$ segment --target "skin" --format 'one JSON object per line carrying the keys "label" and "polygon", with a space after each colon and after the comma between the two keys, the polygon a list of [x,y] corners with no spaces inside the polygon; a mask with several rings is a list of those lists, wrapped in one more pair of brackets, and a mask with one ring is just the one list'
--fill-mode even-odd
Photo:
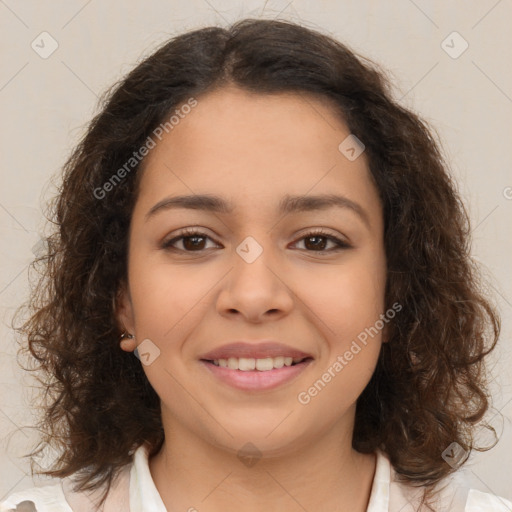
{"label": "skin", "polygon": [[[139,342],[149,338],[161,353],[143,370],[160,398],[166,440],[160,452],[150,459],[150,471],[167,510],[242,511],[367,510],[377,457],[358,453],[351,447],[356,401],[372,376],[386,332],[379,332],[306,406],[298,402],[298,393],[308,390],[366,328],[373,325],[383,312],[386,275],[382,210],[377,191],[371,179],[365,154],[350,162],[337,148],[350,132],[327,101],[302,94],[252,94],[230,85],[198,98],[198,105],[163,138],[147,157],[130,228],[128,285],[123,288],[118,316],[119,324],[136,338],[122,343],[123,350],[133,350]],[[198,360],[203,353],[239,339],[250,340],[274,339],[313,355],[314,361],[299,376],[274,390],[251,392],[235,389],[214,378]],[[366,213],[368,225],[348,207],[278,215],[276,206],[285,194],[314,195],[334,192],[357,202]],[[229,214],[182,209],[161,210],[146,221],[146,213],[157,203],[168,196],[206,194],[218,195],[234,203],[236,212]],[[174,243],[175,251],[160,247],[186,227],[196,228],[210,238],[199,239],[199,249],[182,239]],[[250,265],[235,250],[248,235],[254,238],[264,250]],[[319,250],[307,232],[321,228],[352,246],[334,253],[335,243],[323,238]],[[257,447],[262,457],[251,467],[241,462],[236,454],[248,441]]]}

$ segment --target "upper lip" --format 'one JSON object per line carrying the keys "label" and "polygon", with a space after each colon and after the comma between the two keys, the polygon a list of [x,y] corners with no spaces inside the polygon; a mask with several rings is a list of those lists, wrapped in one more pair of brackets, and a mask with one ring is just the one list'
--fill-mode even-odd
{"label": "upper lip", "polygon": [[210,360],[227,359],[231,357],[238,358],[249,358],[260,359],[279,356],[297,358],[311,358],[311,355],[302,351],[278,342],[271,341],[251,342],[238,341],[232,343],[226,344],[201,355],[199,359]]}

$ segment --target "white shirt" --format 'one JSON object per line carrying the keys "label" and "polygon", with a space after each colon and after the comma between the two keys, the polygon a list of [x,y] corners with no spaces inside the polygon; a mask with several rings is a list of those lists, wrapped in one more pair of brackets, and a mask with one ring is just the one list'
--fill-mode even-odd
{"label": "white shirt", "polygon": [[[112,486],[102,512],[166,512],[166,509],[152,479],[148,463],[148,451],[146,446],[141,446],[135,451],[133,462],[124,468]],[[18,510],[44,512],[89,512],[98,508],[92,504],[100,493],[73,492],[70,479],[66,478],[53,485],[32,488],[12,494],[0,505],[0,512],[9,512]],[[421,496],[422,488],[414,488],[397,481],[395,472],[386,454],[377,450],[377,463],[367,512],[417,512],[417,499]],[[471,488],[458,471],[438,484],[439,492],[436,505],[439,512],[512,512],[512,502],[492,494]],[[24,501],[32,501],[36,508],[29,508],[29,504],[19,505]]]}

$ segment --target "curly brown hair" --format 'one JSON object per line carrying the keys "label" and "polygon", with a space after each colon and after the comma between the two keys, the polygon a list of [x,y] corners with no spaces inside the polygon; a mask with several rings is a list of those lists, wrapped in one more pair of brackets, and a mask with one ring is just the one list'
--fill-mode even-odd
{"label": "curly brown hair", "polygon": [[138,359],[119,349],[120,327],[116,320],[116,298],[127,277],[127,242],[131,215],[137,196],[144,158],[111,187],[105,187],[116,169],[121,169],[163,120],[187,100],[228,84],[262,94],[292,92],[330,99],[352,133],[365,143],[370,170],[382,200],[387,264],[386,307],[398,301],[404,308],[389,325],[389,342],[383,344],[375,372],[358,401],[352,447],[365,454],[379,449],[386,453],[398,474],[411,485],[430,487],[454,471],[440,455],[454,441],[468,452],[475,448],[473,432],[491,404],[483,359],[496,345],[500,327],[499,315],[482,290],[479,271],[471,257],[469,220],[441,152],[438,138],[419,116],[393,101],[389,78],[378,66],[326,35],[291,22],[244,19],[227,28],[209,27],[175,36],[142,62],[102,97],[101,109],[65,165],[62,186],[52,205],[52,220],[58,229],[47,238],[47,253],[32,264],[41,274],[29,300],[30,318],[15,329],[28,338],[27,352],[36,359],[45,391],[45,414],[40,426],[45,435],[38,448],[53,444],[62,455],[44,474],[60,477],[74,474],[80,489],[109,488],[119,469],[132,460],[133,449],[146,442],[156,454],[164,439],[159,398],[149,383]]}

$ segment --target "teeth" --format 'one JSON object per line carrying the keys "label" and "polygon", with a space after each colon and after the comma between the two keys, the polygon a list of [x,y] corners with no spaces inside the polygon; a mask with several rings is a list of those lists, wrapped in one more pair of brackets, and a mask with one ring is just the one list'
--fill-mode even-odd
{"label": "teeth", "polygon": [[255,362],[255,366],[257,370],[262,371],[266,371],[270,370],[274,368],[274,365],[273,358],[266,358],[264,359],[256,359]]}
{"label": "teeth", "polygon": [[255,370],[264,371],[268,371],[275,368],[278,369],[284,366],[290,366],[294,363],[300,362],[303,358],[296,358],[279,356],[272,358],[271,357],[258,359],[252,358],[237,358],[231,357],[228,359],[222,359],[214,360],[212,364],[234,370],[249,371]]}
{"label": "teeth", "polygon": [[285,358],[283,356],[279,356],[275,358],[273,358],[273,367],[276,368],[281,368],[284,366],[285,362]]}
{"label": "teeth", "polygon": [[243,371],[247,371],[254,370],[255,366],[256,360],[251,358],[240,358],[238,361],[238,369]]}

